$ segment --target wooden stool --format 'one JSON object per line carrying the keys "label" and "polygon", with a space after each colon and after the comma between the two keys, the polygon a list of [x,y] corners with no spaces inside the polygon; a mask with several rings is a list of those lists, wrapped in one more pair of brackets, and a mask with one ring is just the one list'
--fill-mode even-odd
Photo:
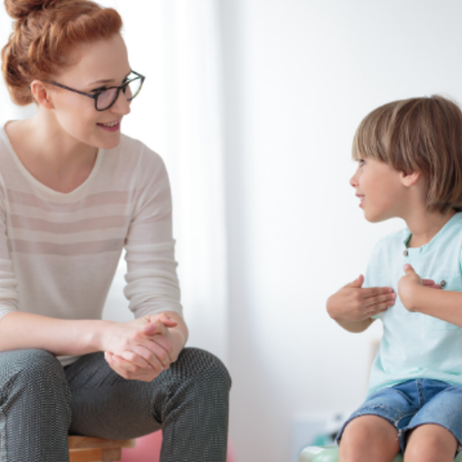
{"label": "wooden stool", "polygon": [[69,448],[70,462],[111,462],[120,461],[122,448],[132,447],[136,446],[136,439],[126,440],[111,440],[81,436],[69,436]]}

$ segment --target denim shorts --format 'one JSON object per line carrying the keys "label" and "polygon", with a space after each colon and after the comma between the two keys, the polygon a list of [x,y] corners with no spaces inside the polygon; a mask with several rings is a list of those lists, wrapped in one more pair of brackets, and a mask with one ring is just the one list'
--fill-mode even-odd
{"label": "denim shorts", "polygon": [[418,426],[425,424],[437,424],[449,430],[457,440],[460,452],[462,445],[462,386],[455,386],[441,381],[426,379],[419,379],[401,383],[395,386],[383,388],[371,394],[359,409],[353,413],[343,425],[336,438],[338,443],[347,424],[356,417],[367,415],[376,415],[382,417],[391,423],[398,431],[400,449],[404,454],[408,432]]}

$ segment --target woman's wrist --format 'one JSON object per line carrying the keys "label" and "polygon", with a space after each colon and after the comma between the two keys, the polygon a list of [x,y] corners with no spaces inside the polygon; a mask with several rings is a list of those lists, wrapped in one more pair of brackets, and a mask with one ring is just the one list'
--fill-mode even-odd
{"label": "woman's wrist", "polygon": [[187,335],[185,333],[181,328],[176,327],[174,328],[170,328],[172,338],[172,342],[173,354],[175,358],[177,358],[179,354],[184,347],[186,343],[187,339]]}
{"label": "woman's wrist", "polygon": [[98,351],[107,351],[111,342],[111,338],[114,336],[113,329],[117,323],[112,321],[102,320],[97,321],[90,321],[94,324],[89,328],[88,333],[88,337],[86,341],[89,349],[95,352]]}

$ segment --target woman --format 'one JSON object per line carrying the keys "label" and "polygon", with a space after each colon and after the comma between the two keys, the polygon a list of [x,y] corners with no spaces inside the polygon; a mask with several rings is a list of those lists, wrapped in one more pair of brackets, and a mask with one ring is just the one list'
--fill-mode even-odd
{"label": "woman", "polygon": [[[13,101],[20,105],[36,102],[37,114],[30,120],[8,122],[0,131],[0,445],[2,462],[62,462],[68,460],[67,433],[117,439],[137,437],[163,428],[162,461],[217,462],[226,460],[229,376],[219,359],[198,349],[183,349],[189,332],[182,318],[171,225],[171,207],[169,183],[162,160],[141,143],[120,134],[121,119],[130,112],[130,102],[139,92],[145,77],[131,70],[121,32],[122,20],[116,11],[85,0],[4,0],[8,14],[15,19],[14,31],[2,52],[2,71]],[[103,305],[121,253],[125,246],[128,271],[125,292],[136,320],[125,323],[101,321]]]}

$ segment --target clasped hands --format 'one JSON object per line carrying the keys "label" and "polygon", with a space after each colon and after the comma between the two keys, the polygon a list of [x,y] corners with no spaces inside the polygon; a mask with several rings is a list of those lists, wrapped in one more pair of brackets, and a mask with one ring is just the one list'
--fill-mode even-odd
{"label": "clasped hands", "polygon": [[[397,295],[392,287],[383,287],[361,288],[364,282],[364,278],[361,274],[356,280],[346,285],[330,297],[327,302],[327,309],[331,317],[335,319],[341,319],[347,321],[361,322],[366,320],[387,310],[394,305]],[[411,265],[407,264],[404,267],[405,275],[401,277],[398,283],[398,293],[401,301],[408,311],[417,311],[418,308],[415,303],[417,292],[423,287],[441,289],[441,286],[429,279],[422,279],[414,270]]]}
{"label": "clasped hands", "polygon": [[104,348],[106,361],[113,370],[125,379],[133,379],[150,382],[163,371],[169,368],[170,364],[176,361],[178,353],[174,350],[170,328],[177,326],[177,322],[164,313],[159,315],[149,316],[123,323],[113,323],[107,334]]}

